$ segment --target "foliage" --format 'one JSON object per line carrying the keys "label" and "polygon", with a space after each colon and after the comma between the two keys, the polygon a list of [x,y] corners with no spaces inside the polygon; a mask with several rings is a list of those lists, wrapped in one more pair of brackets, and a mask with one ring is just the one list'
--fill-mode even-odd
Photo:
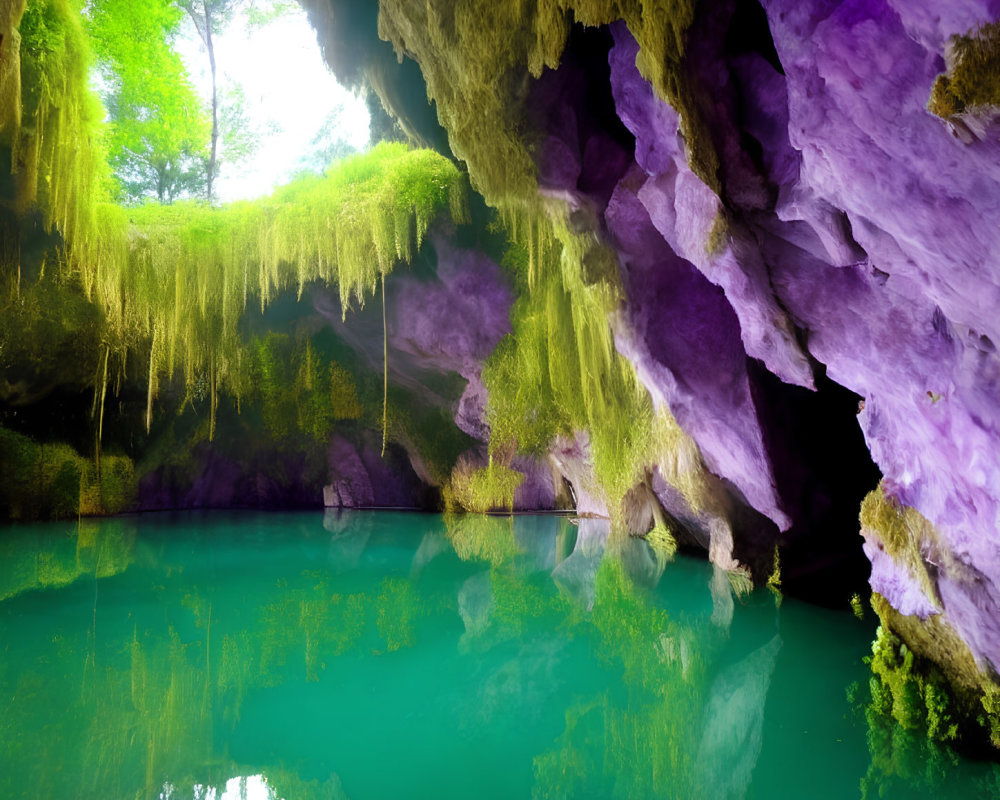
{"label": "foliage", "polygon": [[782,583],[780,557],[778,546],[775,543],[774,550],[772,571],[767,580],[767,586],[777,598],[781,598],[781,589]]}
{"label": "foliage", "polygon": [[864,621],[864,608],[859,595],[856,592],[850,599],[849,603],[853,614],[859,620]]}
{"label": "foliage", "polygon": [[511,311],[513,333],[503,339],[484,365],[483,380],[488,389],[487,418],[491,432],[490,450],[495,456],[514,447],[523,452],[537,454],[546,451],[555,437],[588,430],[594,469],[613,515],[620,515],[624,496],[654,466],[682,491],[694,509],[718,505],[694,443],[680,429],[666,408],[654,409],[650,395],[639,382],[631,364],[616,351],[608,319],[617,307],[616,279],[606,277],[592,283],[585,280],[586,265],[599,260],[594,245],[557,223],[555,238],[547,239],[544,222],[510,221],[515,236],[527,239],[505,259],[525,289]]}
{"label": "foliage", "polygon": [[1000,21],[982,25],[966,34],[953,36],[950,42],[949,68],[947,74],[939,75],[935,81],[928,104],[928,110],[945,119],[957,114],[978,109],[1000,106]]}
{"label": "foliage", "polygon": [[265,427],[274,441],[290,440],[294,431],[318,442],[325,442],[331,434],[335,421],[358,419],[361,415],[356,385],[350,372],[316,352],[308,338],[294,340],[288,335],[269,332],[265,338],[253,341],[252,378],[249,399],[260,402]]}
{"label": "foliage", "polygon": [[[460,455],[474,445],[474,440],[455,425],[450,409],[437,406],[429,406],[418,394],[399,387],[390,386],[388,404],[388,438],[403,445],[408,452],[418,454],[426,473],[434,485],[445,486]],[[375,408],[381,397],[381,386],[378,395],[370,393],[361,397],[361,406],[366,411]]]}
{"label": "foliage", "polygon": [[862,783],[862,797],[881,796],[893,778],[902,778],[912,785],[922,783],[929,787],[940,786],[958,759],[949,745],[962,736],[959,721],[965,714],[944,676],[930,663],[916,656],[884,623],[878,627],[870,658],[866,658],[873,672],[869,682],[870,702],[865,709],[872,763]]}
{"label": "foliage", "polygon": [[17,273],[8,275],[8,284],[0,291],[0,400],[13,405],[25,405],[40,399],[54,386],[60,384],[80,390],[93,380],[93,367],[97,360],[103,321],[98,312],[83,296],[79,289],[59,279],[57,265],[41,264],[41,274],[32,279],[27,275],[34,265],[23,248],[20,263],[24,274],[20,281]]}
{"label": "foliage", "polygon": [[[533,77],[559,64],[573,22],[595,27],[623,19],[639,45],[637,66],[659,95],[679,111],[681,132],[692,169],[709,187],[718,190],[717,158],[685,61],[686,34],[694,19],[694,5],[686,0],[640,3],[629,0],[566,0],[525,6],[462,0],[442,8],[390,0],[380,3],[379,36],[392,42],[399,56],[408,55],[420,64],[430,97],[448,134],[452,151],[467,163],[472,184],[500,214],[518,250],[508,261],[518,273],[521,296],[512,314],[513,335],[501,342],[483,372],[490,397],[487,412],[491,429],[491,455],[511,449],[536,454],[545,451],[556,436],[589,431],[593,464],[613,517],[619,517],[623,497],[660,460],[668,481],[677,481],[693,507],[726,512],[723,487],[708,477],[693,442],[680,431],[666,409],[656,409],[627,361],[616,352],[608,321],[620,302],[618,267],[612,254],[597,243],[597,237],[573,233],[560,202],[538,198],[533,152],[536,132],[526,125],[524,69]],[[726,219],[719,217],[708,246],[718,250],[726,236]]]}
{"label": "foliage", "polygon": [[132,502],[136,488],[131,461],[123,456],[104,456],[99,467],[65,444],[40,444],[21,434],[0,427],[0,463],[4,466],[5,480],[0,483],[0,516],[12,519],[34,519],[40,517],[70,517],[119,513]]}
{"label": "foliage", "polygon": [[210,122],[180,57],[171,44],[184,14],[172,0],[95,0],[87,6],[87,28],[101,75],[102,98],[109,113],[108,157],[127,203],[152,197],[163,203],[200,193],[204,182],[202,162],[210,132]]}

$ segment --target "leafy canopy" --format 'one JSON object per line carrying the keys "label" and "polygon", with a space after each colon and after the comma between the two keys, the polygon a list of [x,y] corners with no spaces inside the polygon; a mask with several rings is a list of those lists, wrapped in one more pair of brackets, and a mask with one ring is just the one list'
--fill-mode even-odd
{"label": "leafy canopy", "polygon": [[152,197],[164,203],[198,192],[203,179],[201,163],[210,133],[210,121],[173,43],[183,12],[170,0],[94,0],[88,7],[87,26],[100,76],[101,94],[109,114],[108,159],[121,185],[122,199],[129,203]]}

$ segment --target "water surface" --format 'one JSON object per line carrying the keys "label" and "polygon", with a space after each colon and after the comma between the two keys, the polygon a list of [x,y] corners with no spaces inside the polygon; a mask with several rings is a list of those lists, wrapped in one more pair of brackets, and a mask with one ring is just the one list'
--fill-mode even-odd
{"label": "water surface", "polygon": [[330,511],[324,513],[158,515],[0,529],[0,798],[330,798],[885,798],[994,796],[999,785],[993,766],[959,759],[865,712],[872,623],[778,597],[765,590],[746,595],[739,581],[703,562],[681,557],[668,564],[643,541],[609,536],[605,523],[548,516],[508,518]]}

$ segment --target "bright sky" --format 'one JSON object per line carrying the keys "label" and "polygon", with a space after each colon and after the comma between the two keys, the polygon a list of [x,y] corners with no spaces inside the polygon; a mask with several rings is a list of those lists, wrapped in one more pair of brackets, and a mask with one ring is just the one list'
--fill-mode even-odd
{"label": "bright sky", "polygon": [[[236,16],[228,29],[214,39],[220,87],[229,79],[235,79],[243,87],[252,124],[263,131],[258,151],[245,163],[224,170],[216,186],[218,199],[224,202],[265,196],[276,186],[287,181],[299,165],[300,159],[312,149],[311,144],[328,116],[341,105],[344,109],[337,127],[343,137],[359,150],[365,148],[369,140],[369,117],[364,101],[337,83],[322,57],[316,38],[304,11],[297,8],[255,30],[245,27],[243,16]],[[210,98],[211,83],[207,54],[191,23],[187,22],[176,45],[197,87],[206,99]]]}

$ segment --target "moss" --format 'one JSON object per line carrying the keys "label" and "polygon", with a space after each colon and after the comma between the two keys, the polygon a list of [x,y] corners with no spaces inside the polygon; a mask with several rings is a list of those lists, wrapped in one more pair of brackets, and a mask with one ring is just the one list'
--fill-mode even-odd
{"label": "moss", "polygon": [[447,507],[451,510],[463,509],[469,511],[479,513],[504,510],[513,511],[514,497],[516,490],[524,480],[524,475],[508,466],[491,461],[487,466],[475,469],[467,461],[460,460],[453,470],[445,498]]}
{"label": "moss", "polygon": [[673,560],[677,550],[677,543],[673,532],[668,525],[661,523],[656,525],[646,535],[646,539],[657,556],[658,561],[664,562]]}
{"label": "moss", "polygon": [[[179,370],[190,397],[207,396],[212,435],[220,392],[228,392],[238,402],[254,390],[254,348],[248,348],[239,323],[249,304],[266,305],[280,292],[316,281],[338,284],[344,312],[374,290],[377,280],[399,262],[412,260],[432,220],[444,212],[457,222],[465,218],[464,179],[448,161],[428,151],[413,151],[402,145],[382,145],[368,153],[342,162],[324,177],[307,177],[281,189],[263,201],[213,208],[193,203],[125,209],[105,204],[97,209],[95,234],[68,242],[73,258],[56,260],[47,279],[59,282],[58,295],[71,298],[78,290],[99,310],[104,345],[96,352],[100,365],[110,350],[119,374],[127,361],[137,356],[148,388],[147,428],[162,379],[171,380]],[[295,407],[299,426],[321,439],[334,417],[360,415],[347,385],[340,410],[325,408],[312,385],[332,394],[334,381],[344,382],[344,376],[304,354],[296,373],[285,376],[301,401],[304,392],[311,392],[312,405]],[[30,299],[35,289],[29,285],[22,294]]]}
{"label": "moss", "polygon": [[989,686],[985,690],[980,701],[983,710],[977,716],[977,720],[988,733],[992,744],[995,748],[1000,748],[1000,687],[994,686]]}
{"label": "moss", "polygon": [[979,27],[963,35],[954,36],[950,41],[949,66],[947,74],[939,75],[933,85],[927,109],[945,119],[968,110],[989,107],[1000,107],[1000,22],[993,22]]}
{"label": "moss", "polygon": [[380,4],[379,35],[392,42],[400,59],[406,54],[418,62],[426,80],[429,98],[436,103],[441,124],[447,131],[453,153],[467,163],[474,187],[494,206],[509,211],[533,204],[537,178],[530,150],[531,144],[523,128],[526,74],[537,78],[545,68],[555,69],[560,61],[572,22],[601,27],[623,18],[640,46],[636,64],[657,93],[680,112],[681,126],[693,170],[715,189],[718,162],[709,134],[698,112],[685,63],[686,34],[694,19],[693,0],[664,0],[642,3],[631,0],[557,0],[535,4],[508,4],[477,0],[435,5],[389,0]]}
{"label": "moss", "polygon": [[705,247],[707,255],[714,257],[719,255],[723,252],[729,241],[730,235],[730,228],[728,219],[724,210],[720,209],[715,218],[712,227],[709,232]]}
{"label": "moss", "polygon": [[946,120],[962,111],[964,107],[960,99],[952,92],[950,78],[945,74],[941,74],[935,79],[927,106],[928,111]]}
{"label": "moss", "polygon": [[69,241],[88,237],[94,231],[94,206],[108,173],[100,142],[103,111],[88,84],[90,56],[78,4],[66,0],[32,0],[26,7],[19,23],[21,80],[21,97],[4,97],[0,99],[20,106],[19,122],[10,133],[16,192],[16,208],[23,213],[36,206],[42,211],[46,227],[57,230]]}
{"label": "moss", "polygon": [[940,602],[935,584],[927,568],[924,554],[932,550],[937,551],[938,536],[932,524],[915,509],[903,506],[893,498],[886,495],[881,485],[865,497],[860,510],[860,521],[863,529],[876,538],[895,561],[906,568],[913,578],[919,583],[927,598],[936,603]]}
{"label": "moss", "polygon": [[858,619],[863,621],[864,617],[864,607],[859,595],[856,592],[850,599],[849,603],[853,614]]}
{"label": "moss", "polygon": [[977,744],[986,739],[1000,748],[1000,706],[996,702],[1000,689],[989,675],[980,670],[967,646],[947,623],[935,615],[924,620],[900,615],[879,594],[873,594],[872,606],[881,621],[869,660],[873,674],[871,681],[872,703],[868,710],[870,721],[884,725],[879,719],[891,718],[903,729],[932,742],[950,742],[960,740],[968,744]]}
{"label": "moss", "polygon": [[772,570],[767,580],[766,585],[775,597],[779,607],[783,598],[781,590],[782,584],[780,556],[777,544],[774,545],[773,562]]}

